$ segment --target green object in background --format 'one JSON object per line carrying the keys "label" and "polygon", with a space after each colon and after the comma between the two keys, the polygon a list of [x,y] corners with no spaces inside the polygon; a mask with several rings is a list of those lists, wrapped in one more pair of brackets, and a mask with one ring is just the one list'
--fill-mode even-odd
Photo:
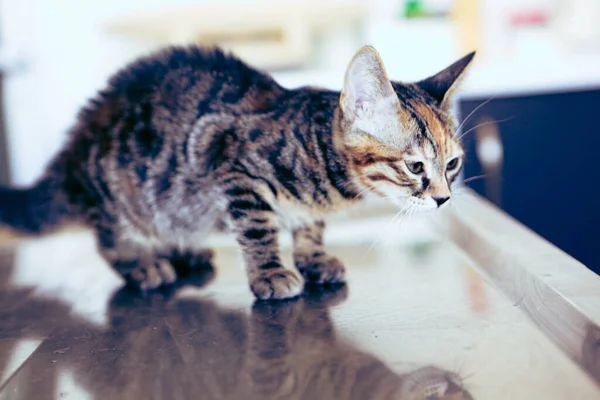
{"label": "green object in background", "polygon": [[411,261],[413,266],[419,268],[426,265],[434,254],[439,244],[435,242],[428,240],[420,240],[411,244],[406,247],[407,254]]}
{"label": "green object in background", "polygon": [[436,245],[428,241],[418,241],[420,242],[413,243],[408,249],[411,254],[415,256],[420,257],[425,256],[432,252]]}
{"label": "green object in background", "polygon": [[424,12],[423,5],[421,0],[408,0],[405,2],[404,13],[404,17],[409,18],[414,18],[423,17],[425,13]]}

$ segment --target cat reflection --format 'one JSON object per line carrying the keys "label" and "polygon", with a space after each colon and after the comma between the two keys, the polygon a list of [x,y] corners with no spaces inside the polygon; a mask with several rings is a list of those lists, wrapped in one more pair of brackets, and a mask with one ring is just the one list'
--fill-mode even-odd
{"label": "cat reflection", "polygon": [[[86,398],[99,399],[329,399],[396,399],[405,400],[438,399],[451,400],[472,399],[456,374],[433,367],[427,367],[405,374],[398,374],[376,358],[337,338],[328,310],[344,300],[347,294],[345,286],[331,289],[315,289],[295,300],[278,303],[256,302],[249,314],[244,310],[225,309],[209,299],[189,298],[173,298],[170,293],[143,298],[125,288],[117,292],[109,304],[109,328],[103,330],[70,315],[66,306],[47,300],[41,302],[31,298],[28,302],[32,307],[19,307],[20,315],[31,314],[44,303],[46,312],[54,303],[57,312],[49,312],[50,318],[26,318],[20,328],[17,320],[12,319],[10,337],[16,340],[21,332],[28,337],[45,336],[43,343],[4,387],[0,395],[19,392],[22,398],[50,399],[59,398],[77,398],[80,389],[87,393]],[[212,279],[212,269],[193,276],[195,286],[202,286]],[[64,375],[72,375],[71,384],[65,384]]]}
{"label": "cat reflection", "polygon": [[173,301],[137,298],[125,291],[118,292],[111,304],[112,331],[95,338],[94,348],[113,349],[114,355],[98,363],[84,362],[75,368],[79,381],[99,399],[112,398],[143,399],[340,399],[472,399],[462,387],[460,377],[432,366],[402,375],[397,374],[376,358],[337,340],[327,309],[346,298],[346,287],[308,293],[299,299],[277,304],[262,302],[255,303],[249,316],[245,311],[225,310],[209,300],[185,299]]}

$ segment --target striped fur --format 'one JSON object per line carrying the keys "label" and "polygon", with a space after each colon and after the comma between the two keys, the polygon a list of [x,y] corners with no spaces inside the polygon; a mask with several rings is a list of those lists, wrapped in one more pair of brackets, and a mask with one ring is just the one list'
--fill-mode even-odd
{"label": "striped fur", "polygon": [[[342,264],[325,253],[322,240],[323,216],[362,199],[366,191],[377,193],[403,206],[434,208],[434,197],[446,196],[458,170],[446,172],[445,167],[451,158],[462,158],[462,151],[453,134],[454,125],[447,96],[469,62],[472,54],[434,77],[415,84],[390,83],[376,50],[365,46],[350,64],[343,93],[305,87],[291,90],[279,86],[271,77],[218,50],[198,47],[174,47],[140,59],[116,74],[105,88],[81,112],[67,142],[34,188],[0,193],[10,204],[0,216],[4,223],[24,233],[44,233],[63,223],[82,223],[96,230],[100,252],[121,274],[144,290],[173,282],[178,275],[171,261],[174,252],[202,252],[202,239],[217,226],[226,226],[236,237],[243,251],[251,289],[259,299],[280,299],[299,295],[305,279],[321,283],[338,283],[345,278]],[[302,274],[282,268],[277,241],[282,227],[294,231],[296,265]],[[421,175],[409,174],[406,162],[424,162],[425,169]]]}

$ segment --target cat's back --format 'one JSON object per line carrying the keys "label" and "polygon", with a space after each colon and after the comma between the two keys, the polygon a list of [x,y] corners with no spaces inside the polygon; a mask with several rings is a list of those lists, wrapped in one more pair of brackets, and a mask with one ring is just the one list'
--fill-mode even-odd
{"label": "cat's back", "polygon": [[107,86],[93,102],[83,115],[94,117],[98,114],[106,115],[116,111],[121,114],[129,113],[133,110],[147,108],[139,112],[138,117],[147,117],[150,112],[171,120],[178,125],[200,117],[205,113],[214,112],[249,113],[259,111],[265,111],[276,105],[278,98],[286,92],[267,74],[252,68],[236,57],[216,47],[190,46],[180,46],[167,48],[138,59],[116,73],[109,81]]}
{"label": "cat's back", "polygon": [[155,158],[164,151],[168,143],[183,142],[199,119],[208,114],[228,114],[238,118],[243,115],[269,112],[278,105],[282,97],[289,92],[280,86],[267,74],[252,68],[236,57],[216,47],[207,47],[191,45],[167,48],[137,59],[113,75],[105,86],[80,112],[67,142],[52,164],[51,169],[64,170],[66,165],[79,165],[85,169],[90,157],[99,158],[115,155],[123,166],[127,166],[131,161]]}

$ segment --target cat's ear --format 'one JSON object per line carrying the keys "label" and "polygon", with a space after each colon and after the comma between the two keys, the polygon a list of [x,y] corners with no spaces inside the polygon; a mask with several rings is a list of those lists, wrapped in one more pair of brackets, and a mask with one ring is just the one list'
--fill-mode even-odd
{"label": "cat's ear", "polygon": [[386,122],[387,117],[393,118],[398,113],[398,99],[390,82],[378,52],[372,46],[363,46],[356,54],[351,61],[346,71],[343,88],[340,99],[340,107],[345,117],[350,120],[360,129],[381,139],[386,139],[382,136],[381,125]]}
{"label": "cat's ear", "polygon": [[456,91],[462,78],[463,78],[467,69],[471,63],[475,55],[475,52],[471,52],[442,71],[416,84],[434,98],[438,103],[439,107],[447,111],[449,111],[452,106],[452,101],[453,95]]}
{"label": "cat's ear", "polygon": [[377,108],[387,101],[391,99],[397,100],[393,89],[389,80],[382,61],[378,52],[372,46],[363,46],[356,54],[351,61],[346,71],[340,103],[343,113],[356,115],[371,111]]}

